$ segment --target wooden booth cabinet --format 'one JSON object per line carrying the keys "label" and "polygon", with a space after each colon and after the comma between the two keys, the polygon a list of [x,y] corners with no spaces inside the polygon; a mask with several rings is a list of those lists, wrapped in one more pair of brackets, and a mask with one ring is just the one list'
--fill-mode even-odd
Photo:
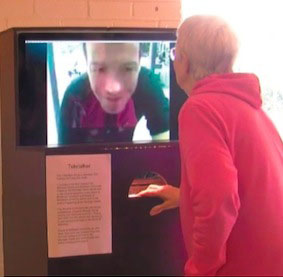
{"label": "wooden booth cabinet", "polygon": [[[19,34],[23,32],[36,33],[37,29],[10,29],[0,34],[0,82],[1,104],[2,192],[3,222],[3,237],[4,271],[5,275],[31,276],[68,275],[182,275],[186,256],[183,244],[178,209],[171,210],[156,216],[151,217],[148,210],[162,201],[156,198],[129,198],[128,194],[134,180],[146,179],[159,175],[168,183],[178,185],[180,176],[180,166],[178,142],[158,143],[132,143],[100,144],[85,144],[48,146],[47,144],[21,145],[20,140],[20,124],[23,116],[19,102],[22,101],[19,86],[24,77],[19,70],[22,61],[19,56]],[[71,256],[52,258],[48,256],[48,235],[46,165],[46,158],[50,156],[71,155],[85,155],[110,154],[111,158],[111,214],[112,252],[105,254]],[[41,92],[41,102],[45,103],[40,110],[46,119],[46,92]],[[67,30],[49,29],[44,29],[39,31],[54,34]],[[40,131],[40,136],[46,138],[46,122]],[[74,30],[82,33],[87,30]]]}

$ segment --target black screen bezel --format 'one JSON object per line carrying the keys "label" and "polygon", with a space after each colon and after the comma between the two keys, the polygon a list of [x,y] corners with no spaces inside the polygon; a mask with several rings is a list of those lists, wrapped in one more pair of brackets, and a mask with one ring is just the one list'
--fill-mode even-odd
{"label": "black screen bezel", "polygon": [[[21,107],[20,98],[20,91],[22,90],[25,59],[25,41],[28,40],[53,40],[86,40],[84,41],[93,40],[125,40],[129,41],[142,40],[157,41],[164,40],[176,42],[176,29],[158,28],[77,28],[25,28],[16,30],[16,57],[17,67],[16,74],[16,79],[18,83],[16,96],[17,110],[16,108],[17,136],[17,146],[33,146],[37,145],[47,147],[54,147],[54,145],[47,145],[47,101],[46,92],[43,101],[45,101],[45,108],[44,115],[45,119],[42,123],[42,130],[44,138],[35,143],[23,143],[21,138],[22,134],[20,127],[20,111]],[[170,139],[157,141],[122,142],[95,142],[90,144],[99,148],[104,147],[126,146],[143,145],[161,145],[173,143],[174,145],[178,140],[177,131],[177,118],[172,119],[170,115]],[[180,105],[183,101],[184,95],[180,95],[180,100],[173,104],[170,99],[170,110],[172,103],[174,109],[179,109]],[[175,80],[175,73],[171,71],[170,79]],[[171,137],[171,128],[175,128],[173,137]],[[170,82],[170,96],[171,94],[172,86]],[[174,86],[180,89],[175,82]]]}

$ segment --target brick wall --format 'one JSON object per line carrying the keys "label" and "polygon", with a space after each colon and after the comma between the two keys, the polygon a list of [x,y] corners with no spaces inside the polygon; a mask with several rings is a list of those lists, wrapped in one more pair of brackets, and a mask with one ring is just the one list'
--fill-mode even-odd
{"label": "brick wall", "polygon": [[75,26],[82,27],[84,26],[105,27],[177,27],[181,16],[181,0],[0,0],[0,31],[13,27],[46,26]]}

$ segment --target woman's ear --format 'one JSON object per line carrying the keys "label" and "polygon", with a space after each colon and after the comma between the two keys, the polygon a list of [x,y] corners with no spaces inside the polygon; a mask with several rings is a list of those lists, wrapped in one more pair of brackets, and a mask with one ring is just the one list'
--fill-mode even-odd
{"label": "woman's ear", "polygon": [[184,56],[186,65],[186,70],[187,74],[190,74],[191,70],[191,68],[189,60],[186,56],[185,58]]}

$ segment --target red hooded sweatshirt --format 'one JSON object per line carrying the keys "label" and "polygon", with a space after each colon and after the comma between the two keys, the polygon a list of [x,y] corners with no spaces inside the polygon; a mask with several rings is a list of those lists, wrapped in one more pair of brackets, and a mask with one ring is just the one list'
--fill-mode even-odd
{"label": "red hooded sweatshirt", "polygon": [[274,126],[261,108],[260,86],[257,77],[252,74],[231,73],[231,74],[212,75],[198,82],[192,91],[190,97],[182,107],[179,117],[179,134],[182,168],[180,207],[181,220],[184,238],[189,258],[185,266],[185,275],[223,275],[227,276],[252,275],[283,275],[283,146],[282,141]]}

